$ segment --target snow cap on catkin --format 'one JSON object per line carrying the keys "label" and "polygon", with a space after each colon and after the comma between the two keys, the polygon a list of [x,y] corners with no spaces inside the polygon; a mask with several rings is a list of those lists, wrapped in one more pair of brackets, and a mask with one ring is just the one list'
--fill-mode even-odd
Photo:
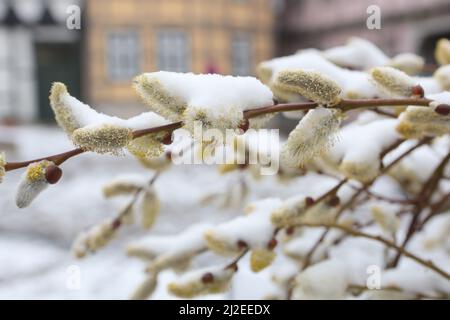
{"label": "snow cap on catkin", "polygon": [[273,86],[274,88],[299,94],[304,97],[319,104],[326,106],[333,106],[340,102],[341,87],[331,78],[319,72],[299,69],[300,70],[285,70],[278,73],[274,81]]}
{"label": "snow cap on catkin", "polygon": [[334,219],[337,211],[338,197],[332,195],[315,204],[313,199],[302,195],[298,195],[287,199],[279,207],[272,211],[271,216],[271,222],[278,227],[284,227],[295,226],[304,223],[331,223]]}
{"label": "snow cap on catkin", "polygon": [[2,183],[3,179],[3,178],[5,175],[6,171],[5,169],[6,161],[4,152],[0,152],[0,183]]}
{"label": "snow cap on catkin", "polygon": [[414,88],[417,84],[414,80],[405,73],[397,69],[390,67],[376,67],[371,70],[370,73],[372,79],[377,86],[384,92],[391,96],[398,97],[409,97],[413,95]]}
{"label": "snow cap on catkin", "polygon": [[221,266],[219,267],[210,267],[190,272],[185,274],[175,281],[169,283],[168,288],[170,293],[182,298],[190,298],[201,295],[211,294],[224,292],[229,288],[230,282],[236,270],[232,268],[225,268]]}
{"label": "snow cap on catkin", "polygon": [[22,176],[16,193],[16,203],[17,207],[22,208],[28,207],[35,198],[51,184],[47,180],[46,173],[46,169],[50,166],[54,166],[53,162],[44,160],[42,161],[30,164]]}
{"label": "snow cap on catkin", "polygon": [[450,64],[450,42],[449,40],[445,38],[441,38],[437,43],[435,50],[435,58],[437,62],[441,65],[445,65]]}
{"label": "snow cap on catkin", "polygon": [[403,137],[412,139],[415,138],[420,138],[428,136],[441,136],[450,133],[450,92],[443,92],[439,94],[427,95],[428,99],[432,100],[428,108],[424,107],[410,106],[400,115],[398,124],[396,129]]}
{"label": "snow cap on catkin", "polygon": [[337,138],[337,134],[342,118],[341,110],[319,107],[310,111],[300,121],[296,128],[290,133],[288,138],[281,151],[281,158],[284,163],[291,167],[300,167],[306,165],[310,160],[326,151],[333,145]]}
{"label": "snow cap on catkin", "polygon": [[56,121],[61,128],[70,136],[74,131],[82,126],[73,111],[68,102],[70,98],[67,88],[63,83],[56,82],[51,86],[50,97],[50,104],[54,112]]}
{"label": "snow cap on catkin", "polygon": [[258,201],[251,204],[246,208],[247,214],[210,228],[204,234],[205,242],[209,249],[221,255],[234,256],[246,248],[253,250],[258,249],[263,249],[267,248],[273,237],[275,227],[270,222],[270,215],[273,210],[281,204],[280,199],[270,198],[264,200]]}
{"label": "snow cap on catkin", "polygon": [[132,140],[132,130],[128,128],[117,125],[108,124],[104,124],[99,126],[90,126],[78,129],[73,132],[72,139],[75,145],[85,150],[95,152],[102,154],[106,153],[119,154],[123,148],[127,146]]}
{"label": "snow cap on catkin", "polygon": [[186,129],[193,132],[194,128],[194,122],[199,121],[203,129],[209,129],[214,128],[223,131],[227,129],[236,129],[244,122],[243,111],[260,107],[268,106],[273,104],[273,93],[258,80],[252,77],[244,77],[224,76],[216,74],[204,74],[180,73],[160,71],[161,72],[147,73],[136,78],[134,87],[147,102],[152,110],[172,121],[183,121]]}
{"label": "snow cap on catkin", "polygon": [[425,64],[425,62],[423,58],[415,54],[411,53],[401,53],[392,58],[389,62],[389,66],[400,70],[410,75],[416,74],[422,71]]}
{"label": "snow cap on catkin", "polygon": [[155,73],[147,73],[137,76],[133,81],[133,87],[149,108],[154,112],[172,121],[178,121],[182,119],[182,115],[188,104],[179,96],[178,96],[165,85],[164,78],[165,73],[161,72],[157,72]]}

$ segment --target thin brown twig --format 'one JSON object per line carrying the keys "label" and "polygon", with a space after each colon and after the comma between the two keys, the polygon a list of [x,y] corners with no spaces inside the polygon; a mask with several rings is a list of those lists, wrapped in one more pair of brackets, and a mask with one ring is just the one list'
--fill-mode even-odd
{"label": "thin brown twig", "polygon": [[[390,106],[403,106],[407,105],[426,106],[431,102],[427,99],[407,98],[402,99],[353,99],[351,100],[343,99],[336,105],[332,107],[344,111],[348,111],[367,107]],[[244,111],[244,118],[248,119],[271,113],[276,113],[290,111],[309,110],[318,107],[318,104],[313,102],[308,102],[304,103],[296,103],[276,104],[269,106]],[[19,162],[8,162],[5,166],[5,171],[10,171],[26,167],[32,163],[44,160],[53,161],[55,164],[60,165],[69,159],[85,152],[81,147],[70,151],[29,161]],[[167,131],[168,133],[180,128],[183,126],[183,122],[176,122],[167,125],[133,131],[133,139],[141,137],[150,134]]]}
{"label": "thin brown twig", "polygon": [[[364,184],[359,190],[355,192],[352,196],[346,203],[341,206],[336,215],[335,221],[337,221],[344,212],[344,211],[353,206],[359,195],[368,190],[371,185],[375,182],[378,177]],[[382,169],[379,176],[383,175],[387,172],[405,157],[418,148],[423,145],[431,141],[431,138],[424,138],[415,145],[410,148],[404,152]],[[308,253],[306,257],[303,269],[307,268],[310,265],[312,257],[317,250],[320,245],[322,244],[329,232],[329,229],[326,229],[315,243]]]}
{"label": "thin brown twig", "polygon": [[393,242],[380,236],[368,234],[336,223],[317,224],[311,223],[302,223],[297,226],[310,227],[324,227],[329,228],[338,229],[350,235],[357,237],[361,237],[372,240],[377,241],[395,250],[405,256],[411,259],[425,267],[434,271],[442,276],[446,279],[450,281],[450,274],[444,270],[437,266],[430,260],[426,260],[421,258],[402,247],[397,245]]}
{"label": "thin brown twig", "polygon": [[[405,248],[408,243],[418,229],[420,223],[419,219],[422,211],[429,203],[431,199],[431,196],[438,187],[446,166],[450,160],[450,151],[441,161],[427,181],[424,184],[422,188],[417,197],[417,204],[414,208],[412,214],[413,216],[410,223],[405,237],[402,243],[401,247]],[[393,260],[387,265],[391,268],[396,267],[400,260],[402,255],[402,251],[399,251]],[[421,225],[423,228],[423,223]]]}

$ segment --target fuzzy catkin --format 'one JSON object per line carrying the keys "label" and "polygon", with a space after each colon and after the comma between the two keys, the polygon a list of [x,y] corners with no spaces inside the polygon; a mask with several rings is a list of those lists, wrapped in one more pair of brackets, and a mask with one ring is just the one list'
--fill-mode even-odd
{"label": "fuzzy catkin", "polygon": [[16,194],[16,204],[18,208],[23,208],[28,207],[37,196],[49,186],[49,184],[46,179],[46,168],[51,165],[53,165],[53,162],[45,160],[39,162],[33,163],[28,166],[25,173],[22,175]]}
{"label": "fuzzy catkin", "polygon": [[435,58],[437,62],[441,65],[445,65],[450,64],[450,43],[449,39],[441,38],[437,43],[435,50]]}
{"label": "fuzzy catkin", "polygon": [[86,254],[95,252],[97,250],[105,246],[113,237],[116,229],[112,226],[114,225],[113,221],[109,219],[105,221],[78,235],[73,244],[72,249],[74,253],[77,258],[83,258]]}
{"label": "fuzzy catkin", "polygon": [[234,274],[234,270],[230,269],[220,269],[216,270],[207,271],[200,273],[195,271],[197,274],[193,276],[187,274],[177,281],[169,283],[168,290],[173,294],[179,297],[186,298],[191,298],[200,295],[219,293],[226,291],[229,288],[230,282]]}
{"label": "fuzzy catkin", "polygon": [[69,94],[66,87],[63,83],[55,82],[51,88],[49,99],[50,100],[50,104],[54,112],[56,121],[61,128],[65,131],[68,136],[71,136],[73,132],[81,127],[81,125],[73,113],[70,107],[66,103],[65,98],[67,98]]}
{"label": "fuzzy catkin", "polygon": [[413,92],[413,88],[416,84],[414,80],[405,73],[399,70],[395,69],[391,67],[376,67],[371,70],[370,74],[373,81],[379,89],[391,96],[398,97],[407,97],[411,96]]}
{"label": "fuzzy catkin", "polygon": [[441,136],[450,133],[450,116],[439,115],[431,108],[409,106],[407,110],[400,115],[398,124],[396,128],[399,133],[404,137],[410,139],[422,138],[428,136]]}
{"label": "fuzzy catkin", "polygon": [[336,105],[341,100],[340,96],[342,89],[336,82],[327,76],[315,71],[299,70],[285,70],[278,73],[274,81],[273,86],[276,89],[289,92],[296,93],[304,97],[321,105],[328,106]]}
{"label": "fuzzy catkin", "polygon": [[103,124],[103,125],[92,127],[86,127],[75,130],[72,135],[72,139],[75,145],[76,145],[84,150],[95,152],[102,154],[106,153],[119,154],[123,148],[127,146],[132,140],[132,130],[128,128],[120,126],[108,124]]}
{"label": "fuzzy catkin", "polygon": [[6,160],[4,152],[0,152],[0,183],[4,182],[3,181],[3,177],[5,176],[6,170],[5,171]]}
{"label": "fuzzy catkin", "polygon": [[172,96],[164,87],[158,79],[149,77],[145,74],[136,77],[133,81],[133,87],[137,92],[144,102],[151,110],[169,120],[174,121],[181,121],[183,113],[187,107],[187,103],[175,96]]}
{"label": "fuzzy catkin", "polygon": [[281,151],[281,158],[283,162],[290,167],[301,167],[305,165],[315,157],[319,156],[332,147],[337,138],[337,135],[342,117],[342,111],[335,109],[328,109],[320,107],[308,112],[300,121],[296,128],[290,133],[288,138]]}
{"label": "fuzzy catkin", "polygon": [[389,61],[389,66],[400,70],[410,75],[418,73],[422,71],[425,64],[425,62],[423,58],[415,54],[411,53],[403,53],[397,55]]}
{"label": "fuzzy catkin", "polygon": [[141,211],[141,224],[144,229],[149,229],[155,222],[159,212],[160,208],[160,203],[158,197],[154,188],[150,187],[145,190],[142,198]]}

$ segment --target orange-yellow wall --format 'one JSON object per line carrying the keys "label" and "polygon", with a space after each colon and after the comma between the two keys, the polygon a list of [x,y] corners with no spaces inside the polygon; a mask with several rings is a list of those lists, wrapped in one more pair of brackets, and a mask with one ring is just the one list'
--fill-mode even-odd
{"label": "orange-yellow wall", "polygon": [[273,15],[271,5],[271,0],[91,0],[86,2],[86,21],[85,25],[86,45],[86,91],[90,101],[97,104],[119,103],[133,103],[138,101],[130,83],[119,83],[110,81],[107,76],[106,45],[107,35],[109,31],[131,28],[138,32],[140,49],[140,60],[141,71],[156,71],[155,53],[155,32],[163,28],[180,29],[188,33],[190,48],[190,65],[191,71],[199,73],[206,71],[206,66],[210,60],[218,69],[220,73],[227,74],[231,73],[231,36],[237,32],[243,31],[251,35],[253,57],[252,58],[253,68],[260,61],[270,58],[273,53]]}

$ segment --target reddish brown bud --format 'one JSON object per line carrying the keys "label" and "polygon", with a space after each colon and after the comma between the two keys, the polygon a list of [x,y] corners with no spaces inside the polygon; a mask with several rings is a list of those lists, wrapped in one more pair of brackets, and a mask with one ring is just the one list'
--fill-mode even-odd
{"label": "reddish brown bud", "polygon": [[168,160],[172,160],[172,153],[169,151],[168,150],[165,154],[166,159]]}
{"label": "reddish brown bud", "polygon": [[237,243],[238,248],[240,249],[244,249],[248,247],[248,245],[245,241],[241,240],[238,240]]}
{"label": "reddish brown bud", "polygon": [[446,104],[440,104],[433,110],[437,113],[445,116],[450,114],[450,105]]}
{"label": "reddish brown bud", "polygon": [[340,203],[340,198],[337,196],[335,195],[330,198],[330,199],[327,203],[329,206],[334,207],[338,206]]}
{"label": "reddish brown bud", "polygon": [[160,140],[161,143],[165,145],[169,145],[173,143],[172,134],[171,132],[169,133]]}
{"label": "reddish brown bud", "polygon": [[241,170],[243,170],[247,169],[249,165],[247,164],[249,163],[244,163],[246,164],[238,164],[238,168]]}
{"label": "reddish brown bud", "polygon": [[208,283],[212,283],[214,281],[214,277],[212,273],[208,272],[209,273],[206,273],[202,276],[201,281],[206,284]]}
{"label": "reddish brown bud", "polygon": [[292,235],[295,231],[295,227],[291,226],[286,229],[286,234],[288,235]]}
{"label": "reddish brown bud", "polygon": [[239,126],[238,129],[242,130],[242,134],[246,132],[249,128],[249,120],[246,118],[245,117]]}
{"label": "reddish brown bud", "polygon": [[45,170],[45,175],[46,181],[50,184],[56,184],[61,178],[63,173],[61,168],[55,165],[49,165]]}
{"label": "reddish brown bud", "polygon": [[122,223],[120,219],[115,219],[114,221],[113,219],[112,225],[112,229],[118,229],[121,225]]}
{"label": "reddish brown bud", "polygon": [[268,242],[267,247],[270,250],[274,249],[277,245],[278,242],[277,241],[275,238],[273,238]]}
{"label": "reddish brown bud", "polygon": [[306,207],[307,205],[308,207],[314,205],[315,201],[312,197],[306,197],[305,200]]}
{"label": "reddish brown bud", "polygon": [[234,264],[230,264],[226,269],[229,269],[233,271],[233,272],[237,272],[238,270],[238,268],[237,263],[232,263]]}
{"label": "reddish brown bud", "polygon": [[417,85],[412,88],[412,92],[411,92],[413,97],[422,98],[424,97],[424,90],[421,85]]}

